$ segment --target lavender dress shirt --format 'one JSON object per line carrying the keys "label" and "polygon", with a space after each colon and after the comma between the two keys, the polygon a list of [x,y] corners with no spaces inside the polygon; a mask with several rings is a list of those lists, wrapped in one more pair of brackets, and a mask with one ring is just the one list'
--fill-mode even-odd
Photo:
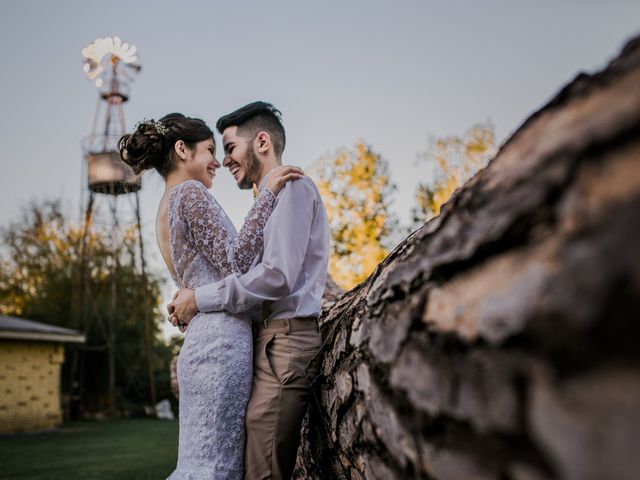
{"label": "lavender dress shirt", "polygon": [[[269,319],[318,316],[327,276],[329,235],[326,211],[316,186],[310,178],[306,176],[301,179],[287,182],[278,194],[275,207],[264,228],[264,246],[262,255],[257,256],[251,269],[246,274],[233,274],[217,282],[195,288],[195,296],[198,309],[203,312],[226,310],[233,313],[247,312],[266,301],[271,302],[269,306]],[[262,188],[267,177],[261,183]]]}

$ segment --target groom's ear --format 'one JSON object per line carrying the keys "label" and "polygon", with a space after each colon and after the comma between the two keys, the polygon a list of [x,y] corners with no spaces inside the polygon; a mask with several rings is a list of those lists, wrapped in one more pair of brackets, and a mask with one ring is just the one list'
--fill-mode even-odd
{"label": "groom's ear", "polygon": [[269,134],[265,131],[260,131],[256,137],[255,144],[258,153],[267,153],[269,149],[272,145],[271,140]]}

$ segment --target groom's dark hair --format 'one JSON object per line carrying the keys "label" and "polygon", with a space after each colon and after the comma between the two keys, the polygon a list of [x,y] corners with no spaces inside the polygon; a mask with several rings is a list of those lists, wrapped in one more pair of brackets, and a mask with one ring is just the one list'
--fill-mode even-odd
{"label": "groom's dark hair", "polygon": [[234,126],[238,126],[238,135],[250,138],[252,141],[260,131],[266,131],[269,135],[274,148],[275,153],[279,158],[284,151],[286,140],[285,131],[281,121],[281,112],[276,108],[272,104],[260,101],[255,101],[217,119],[216,128],[221,135],[225,129]]}

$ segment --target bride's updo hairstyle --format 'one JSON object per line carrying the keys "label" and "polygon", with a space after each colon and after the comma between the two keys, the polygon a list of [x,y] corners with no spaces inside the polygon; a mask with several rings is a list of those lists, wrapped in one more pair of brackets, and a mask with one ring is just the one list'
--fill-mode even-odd
{"label": "bride's updo hairstyle", "polygon": [[177,158],[174,148],[177,141],[182,140],[189,149],[193,149],[198,142],[213,138],[213,133],[203,120],[196,118],[191,118],[179,113],[170,113],[157,121],[151,120],[144,120],[137,125],[133,133],[123,135],[118,142],[118,146],[122,160],[131,167],[137,175],[145,170],[155,168],[162,177],[166,177],[176,166]]}

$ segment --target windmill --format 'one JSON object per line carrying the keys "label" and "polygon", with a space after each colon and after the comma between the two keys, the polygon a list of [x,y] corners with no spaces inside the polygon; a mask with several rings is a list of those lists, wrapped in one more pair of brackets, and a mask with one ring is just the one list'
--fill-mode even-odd
{"label": "windmill", "polygon": [[[136,63],[136,47],[123,42],[117,37],[105,37],[97,40],[83,49],[82,54],[84,61],[83,68],[86,78],[94,82],[100,92],[91,134],[85,139],[84,146],[88,177],[88,188],[91,193],[107,194],[113,196],[137,192],[141,188],[140,178],[133,175],[132,169],[121,161],[117,149],[117,141],[126,131],[123,106],[129,99],[129,84],[133,79],[133,73],[138,73],[142,67]],[[106,111],[102,112],[102,106],[106,106]],[[103,117],[103,125],[98,121]]]}
{"label": "windmill", "polygon": [[[118,334],[117,330],[119,285],[118,276],[120,258],[117,253],[124,225],[132,226],[137,233],[137,258],[132,260],[138,264],[145,286],[147,281],[142,238],[139,193],[141,186],[140,176],[135,176],[131,168],[121,161],[117,147],[118,140],[126,131],[123,105],[129,100],[129,85],[141,68],[137,62],[136,47],[123,42],[117,37],[100,38],[82,49],[83,68],[86,78],[94,83],[99,93],[91,134],[83,140],[83,174],[86,178],[82,198],[84,216],[81,247],[81,263],[77,293],[81,298],[76,298],[78,326],[86,332],[92,321],[99,321],[107,357],[108,395],[107,410],[115,414],[116,363],[118,359]],[[100,225],[111,233],[112,253],[110,279],[110,312],[97,312],[93,300],[87,264],[91,254],[89,240],[96,225]],[[151,305],[147,306],[144,320],[145,342],[149,381],[149,399],[152,405],[156,404],[151,341]],[[71,378],[80,378],[79,395],[84,391],[83,358],[73,361]]]}

